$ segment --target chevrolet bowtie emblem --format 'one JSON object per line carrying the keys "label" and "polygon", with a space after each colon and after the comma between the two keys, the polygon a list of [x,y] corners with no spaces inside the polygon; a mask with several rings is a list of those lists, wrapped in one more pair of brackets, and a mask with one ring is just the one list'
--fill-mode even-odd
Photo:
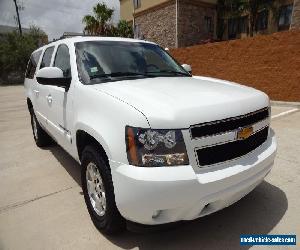
{"label": "chevrolet bowtie emblem", "polygon": [[239,128],[237,134],[237,140],[243,140],[248,138],[252,135],[253,131],[253,127],[245,127],[243,128]]}

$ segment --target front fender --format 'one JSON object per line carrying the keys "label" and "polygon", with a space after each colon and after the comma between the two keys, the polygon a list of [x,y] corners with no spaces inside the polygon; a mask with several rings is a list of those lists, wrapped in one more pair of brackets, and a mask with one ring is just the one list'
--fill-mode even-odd
{"label": "front fender", "polygon": [[76,102],[75,123],[73,134],[76,135],[77,130],[82,130],[84,131],[93,137],[101,144],[110,160],[122,163],[128,163],[126,151],[125,134],[125,128],[127,125],[131,126],[148,128],[149,126],[147,119],[140,111],[116,98],[101,91],[95,89],[91,86],[84,85],[77,88]]}

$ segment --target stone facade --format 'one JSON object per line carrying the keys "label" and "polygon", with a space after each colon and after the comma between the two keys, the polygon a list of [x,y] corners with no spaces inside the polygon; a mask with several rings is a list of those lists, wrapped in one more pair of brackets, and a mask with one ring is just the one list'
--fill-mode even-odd
{"label": "stone facade", "polygon": [[[183,0],[178,0],[178,47],[184,47],[193,45],[198,44],[203,40],[211,39],[215,38],[216,13],[216,9],[215,5],[202,3],[197,1]],[[211,30],[207,29],[207,21],[209,20],[211,26]]]}
{"label": "stone facade", "polygon": [[[163,47],[167,47],[171,48],[188,46],[200,43],[203,40],[211,38],[215,38],[216,12],[216,9],[214,4],[203,3],[201,0],[177,0],[177,39],[176,36],[176,0],[171,0],[154,8],[151,8],[146,11],[143,11],[135,15],[135,23],[141,35],[147,40],[153,41]],[[210,18],[212,27],[210,31],[207,30],[206,18]]]}
{"label": "stone facade", "polygon": [[299,28],[300,30],[300,0],[294,0],[294,5],[292,19],[291,27],[292,29],[295,28]]}
{"label": "stone facade", "polygon": [[176,47],[176,6],[175,1],[171,1],[166,4],[155,9],[148,11],[142,13],[136,16],[134,21],[140,32],[142,36],[146,40],[152,41],[158,44],[163,47],[170,47],[168,48]]}
{"label": "stone facade", "polygon": [[[185,47],[201,43],[203,41],[210,39],[216,39],[217,12],[215,3],[202,0],[166,0],[143,10],[137,12],[134,16],[134,23],[138,26],[139,34],[147,40],[153,41],[163,47],[167,47],[171,48],[178,47]],[[276,0],[278,9],[283,6],[294,4],[291,28],[300,28],[300,0]],[[268,13],[268,23],[267,27],[258,31],[254,34],[268,34],[282,30],[283,30],[281,25],[279,28],[278,21],[270,10]],[[223,36],[223,40],[241,38],[249,36],[247,27],[242,31],[236,31],[234,37],[228,34],[229,27],[227,24]],[[285,29],[289,29],[290,25],[288,25]],[[236,26],[230,26],[233,27],[237,27],[237,23]]]}

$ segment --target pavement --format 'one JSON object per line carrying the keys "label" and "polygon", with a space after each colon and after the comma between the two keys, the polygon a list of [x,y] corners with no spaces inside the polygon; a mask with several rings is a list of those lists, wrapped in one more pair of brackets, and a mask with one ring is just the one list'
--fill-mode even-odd
{"label": "pavement", "polygon": [[[23,86],[0,87],[0,249],[130,249],[249,249],[239,245],[240,234],[295,234],[300,236],[300,226],[299,213],[300,201],[299,197],[300,189],[300,111],[288,106],[274,106],[272,110],[272,126],[276,133],[279,146],[274,168],[263,183],[247,196],[235,204],[214,214],[189,222],[181,224],[168,230],[145,234],[131,232],[127,231],[120,235],[112,237],[105,236],[94,227],[86,209],[80,185],[80,166],[60,147],[56,146],[45,149],[40,149],[34,144]],[[269,247],[253,247],[251,249],[266,249]],[[283,247],[272,247],[272,249],[283,249]]]}

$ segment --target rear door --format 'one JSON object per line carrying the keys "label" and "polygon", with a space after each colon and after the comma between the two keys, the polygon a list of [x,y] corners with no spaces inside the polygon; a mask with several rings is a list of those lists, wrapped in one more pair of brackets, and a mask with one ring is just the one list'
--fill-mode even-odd
{"label": "rear door", "polygon": [[38,97],[37,89],[37,85],[35,77],[36,75],[37,67],[39,63],[42,52],[42,50],[40,50],[33,53],[32,54],[30,58],[28,63],[27,68],[25,75],[25,79],[24,83],[26,91],[27,96],[29,97],[33,105],[33,107],[35,110],[37,106],[36,104],[36,100]]}
{"label": "rear door", "polygon": [[[49,99],[48,98],[48,90],[49,86],[47,85],[43,85],[39,84],[36,80],[36,87],[34,91],[35,92],[36,100],[36,104],[35,113],[39,122],[40,122],[43,127],[47,129],[47,117],[48,107],[47,107]],[[44,67],[48,67],[51,65],[52,55],[53,57],[54,46],[52,46],[45,49],[43,54],[42,61],[41,61],[39,69],[43,68]]]}
{"label": "rear door", "polygon": [[[48,120],[48,128],[51,134],[55,137],[56,141],[68,151],[71,145],[71,136],[69,127],[70,127],[69,121],[71,116],[72,108],[72,85],[67,92],[63,87],[52,86],[48,86],[47,93],[48,98],[50,98],[47,106]],[[57,48],[52,66],[60,68],[63,72],[64,77],[68,78],[71,77],[70,55],[68,46],[65,44],[60,44]]]}

